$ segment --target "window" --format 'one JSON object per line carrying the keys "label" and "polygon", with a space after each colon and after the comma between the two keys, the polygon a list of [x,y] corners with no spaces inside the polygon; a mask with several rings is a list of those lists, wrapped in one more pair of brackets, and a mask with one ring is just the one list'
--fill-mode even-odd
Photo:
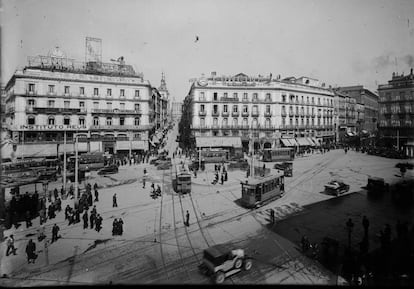
{"label": "window", "polygon": [[120,97],[125,97],[125,90],[124,89],[120,89]]}
{"label": "window", "polygon": [[223,127],[227,127],[228,125],[228,119],[227,118],[223,118],[223,122],[222,123]]}
{"label": "window", "polygon": [[243,112],[246,113],[248,112],[248,107],[249,106],[245,105],[243,107]]}
{"label": "window", "polygon": [[238,126],[238,119],[237,118],[233,118],[233,126],[236,127]]}
{"label": "window", "polygon": [[243,127],[247,127],[248,125],[248,119],[247,118],[243,118]]}
{"label": "window", "polygon": [[65,96],[66,95],[70,93],[70,89],[69,86],[65,86],[64,89]]}
{"label": "window", "polygon": [[228,93],[226,92],[223,94],[224,98],[228,98]]}
{"label": "window", "polygon": [[112,96],[112,89],[108,88],[107,91],[107,96]]}
{"label": "window", "polygon": [[238,106],[237,105],[233,105],[233,112],[236,113],[238,112]]}
{"label": "window", "polygon": [[205,105],[201,104],[203,105],[200,105],[200,112],[204,112],[205,108]]}
{"label": "window", "polygon": [[304,96],[301,96],[301,102],[303,105],[304,101]]}
{"label": "window", "polygon": [[253,128],[257,128],[258,126],[258,119],[256,118],[254,118],[252,124]]}
{"label": "window", "polygon": [[318,99],[318,105],[320,105],[321,104],[320,99],[319,97]]}
{"label": "window", "polygon": [[295,118],[295,122],[296,126],[299,124],[298,119],[299,118]]}
{"label": "window", "polygon": [[27,120],[27,124],[30,125],[35,125],[35,117],[33,116],[28,116]]}
{"label": "window", "polygon": [[65,109],[69,109],[70,105],[70,101],[64,101],[64,107]]}
{"label": "window", "polygon": [[253,101],[257,101],[258,99],[258,94],[257,93],[253,93]]}
{"label": "window", "polygon": [[123,126],[125,122],[125,118],[124,117],[120,117],[119,123],[121,127],[122,126]]}
{"label": "window", "polygon": [[224,105],[223,110],[226,114],[228,111],[228,105]]}
{"label": "window", "polygon": [[213,113],[216,113],[214,114],[218,113],[218,107],[219,106],[215,105],[213,107]]}
{"label": "window", "polygon": [[54,93],[54,90],[55,86],[53,85],[48,85],[48,89],[49,93]]}
{"label": "window", "polygon": [[30,107],[34,107],[35,105],[35,100],[33,99],[28,99],[27,105]]}
{"label": "window", "polygon": [[135,104],[134,107],[135,112],[136,111],[140,111],[140,104]]}
{"label": "window", "polygon": [[94,96],[98,96],[99,94],[99,89],[98,88],[94,88]]}
{"label": "window", "polygon": [[258,114],[258,107],[259,106],[255,105],[253,107],[253,112],[254,114]]}
{"label": "window", "polygon": [[233,98],[238,98],[238,94],[237,93],[233,93]]}
{"label": "window", "polygon": [[217,92],[214,92],[213,95],[213,100],[216,101],[217,101]]}
{"label": "window", "polygon": [[137,116],[134,120],[134,124],[135,126],[139,126],[140,124],[140,118],[138,117]]}
{"label": "window", "polygon": [[125,110],[125,103],[120,103],[120,110]]}
{"label": "window", "polygon": [[79,125],[85,125],[85,119],[83,118],[79,118]]}
{"label": "window", "polygon": [[112,117],[107,117],[106,120],[106,124],[107,126],[111,126],[112,124]]}
{"label": "window", "polygon": [[312,97],[312,99],[311,103],[314,104],[314,97]]}
{"label": "window", "polygon": [[270,114],[270,105],[266,105],[266,113],[269,114]]}
{"label": "window", "polygon": [[48,103],[48,107],[50,108],[54,108],[55,104],[55,101],[53,100],[49,100]]}
{"label": "window", "polygon": [[112,102],[108,102],[106,103],[107,105],[107,109],[110,110],[112,109]]}
{"label": "window", "polygon": [[93,124],[94,126],[98,126],[99,124],[99,118],[98,117],[94,117],[93,120]]}
{"label": "window", "polygon": [[285,125],[286,123],[286,119],[284,116],[282,119],[282,125]]}
{"label": "window", "polygon": [[199,99],[200,101],[204,101],[205,99],[205,93],[204,92],[200,92],[200,96]]}
{"label": "window", "polygon": [[203,127],[205,126],[205,118],[200,118],[200,126]]}
{"label": "window", "polygon": [[48,119],[48,125],[54,125],[55,124],[55,120],[53,116],[49,116]]}
{"label": "window", "polygon": [[213,126],[217,126],[218,124],[218,120],[219,119],[215,118],[213,120]]}
{"label": "window", "polygon": [[95,109],[99,109],[99,102],[93,102],[93,108]]}
{"label": "window", "polygon": [[135,95],[134,96],[135,98],[139,98],[140,96],[139,90],[135,90]]}
{"label": "window", "polygon": [[270,128],[271,126],[271,122],[270,118],[266,118],[265,122],[265,126],[266,128]]}
{"label": "window", "polygon": [[35,84],[29,84],[28,89],[29,87],[29,92],[34,92],[35,88]]}
{"label": "window", "polygon": [[289,120],[289,125],[293,125],[293,119],[291,117]]}
{"label": "window", "polygon": [[82,109],[86,108],[85,107],[85,102],[84,101],[80,101],[79,103],[79,107]]}
{"label": "window", "polygon": [[243,93],[243,100],[248,100],[248,93]]}
{"label": "window", "polygon": [[286,95],[282,95],[282,102],[284,102],[285,104],[286,100]]}
{"label": "window", "polygon": [[84,87],[80,87],[80,92],[79,90],[80,94],[80,95],[84,95],[85,93],[85,88]]}
{"label": "window", "polygon": [[70,125],[70,117],[66,116],[65,118],[64,116],[63,124],[66,125]]}
{"label": "window", "polygon": [[266,101],[271,101],[271,94],[270,93],[266,93]]}

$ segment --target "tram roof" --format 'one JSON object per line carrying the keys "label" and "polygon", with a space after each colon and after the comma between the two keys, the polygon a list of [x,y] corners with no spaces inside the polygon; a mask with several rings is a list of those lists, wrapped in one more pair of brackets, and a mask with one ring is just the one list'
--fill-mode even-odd
{"label": "tram roof", "polygon": [[[279,178],[284,176],[284,173],[282,172],[280,173],[272,173],[272,175],[264,177],[254,177],[256,178],[250,177],[244,180],[245,181],[241,183],[243,184],[248,185],[257,185],[265,182],[270,181],[274,179]],[[247,179],[247,184],[246,182]]]}

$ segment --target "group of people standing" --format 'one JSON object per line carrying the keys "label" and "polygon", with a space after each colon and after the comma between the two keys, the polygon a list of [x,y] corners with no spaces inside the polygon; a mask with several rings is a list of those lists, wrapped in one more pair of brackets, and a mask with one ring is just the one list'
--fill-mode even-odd
{"label": "group of people standing", "polygon": [[[221,185],[225,184],[223,183],[228,180],[228,174],[226,169],[223,163],[221,164],[215,164],[214,179],[212,182],[212,184],[217,184],[219,181],[220,179]],[[220,178],[219,176],[220,173]]]}
{"label": "group of people standing", "polygon": [[113,222],[112,234],[113,236],[118,235],[122,235],[123,233],[123,226],[124,222],[123,222],[122,218],[115,218]]}

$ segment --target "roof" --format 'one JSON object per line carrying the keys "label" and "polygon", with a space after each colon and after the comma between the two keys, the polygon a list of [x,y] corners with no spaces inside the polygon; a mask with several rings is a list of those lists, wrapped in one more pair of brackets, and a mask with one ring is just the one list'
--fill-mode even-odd
{"label": "roof", "polygon": [[246,181],[242,182],[244,184],[251,185],[255,185],[268,181],[272,180],[275,178],[279,177],[284,176],[284,172],[280,173],[274,172],[272,172],[272,175],[264,177],[254,177],[256,178],[251,177],[247,178],[247,184]]}
{"label": "roof", "polygon": [[240,148],[242,147],[241,138],[239,137],[196,137],[196,146],[199,147],[231,147]]}

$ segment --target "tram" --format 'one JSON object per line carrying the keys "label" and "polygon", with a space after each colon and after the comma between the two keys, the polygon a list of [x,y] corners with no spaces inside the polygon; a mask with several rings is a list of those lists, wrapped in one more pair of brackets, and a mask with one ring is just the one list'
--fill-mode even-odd
{"label": "tram", "polygon": [[229,153],[227,150],[219,149],[209,149],[207,150],[202,150],[201,152],[201,156],[202,160],[206,163],[219,163],[223,161],[227,161],[229,158]]}
{"label": "tram", "polygon": [[192,192],[191,191],[191,174],[188,170],[185,164],[175,164],[173,167],[173,187],[175,192],[184,194]]}
{"label": "tram", "polygon": [[294,149],[292,148],[274,148],[272,149],[264,149],[263,152],[263,161],[266,162],[293,161],[294,159]]}
{"label": "tram", "polygon": [[245,182],[241,182],[242,189],[242,193],[241,204],[245,207],[250,208],[254,208],[264,204],[268,203],[277,198],[281,197],[284,193],[284,173],[276,173],[269,176],[260,178],[248,178]]}

